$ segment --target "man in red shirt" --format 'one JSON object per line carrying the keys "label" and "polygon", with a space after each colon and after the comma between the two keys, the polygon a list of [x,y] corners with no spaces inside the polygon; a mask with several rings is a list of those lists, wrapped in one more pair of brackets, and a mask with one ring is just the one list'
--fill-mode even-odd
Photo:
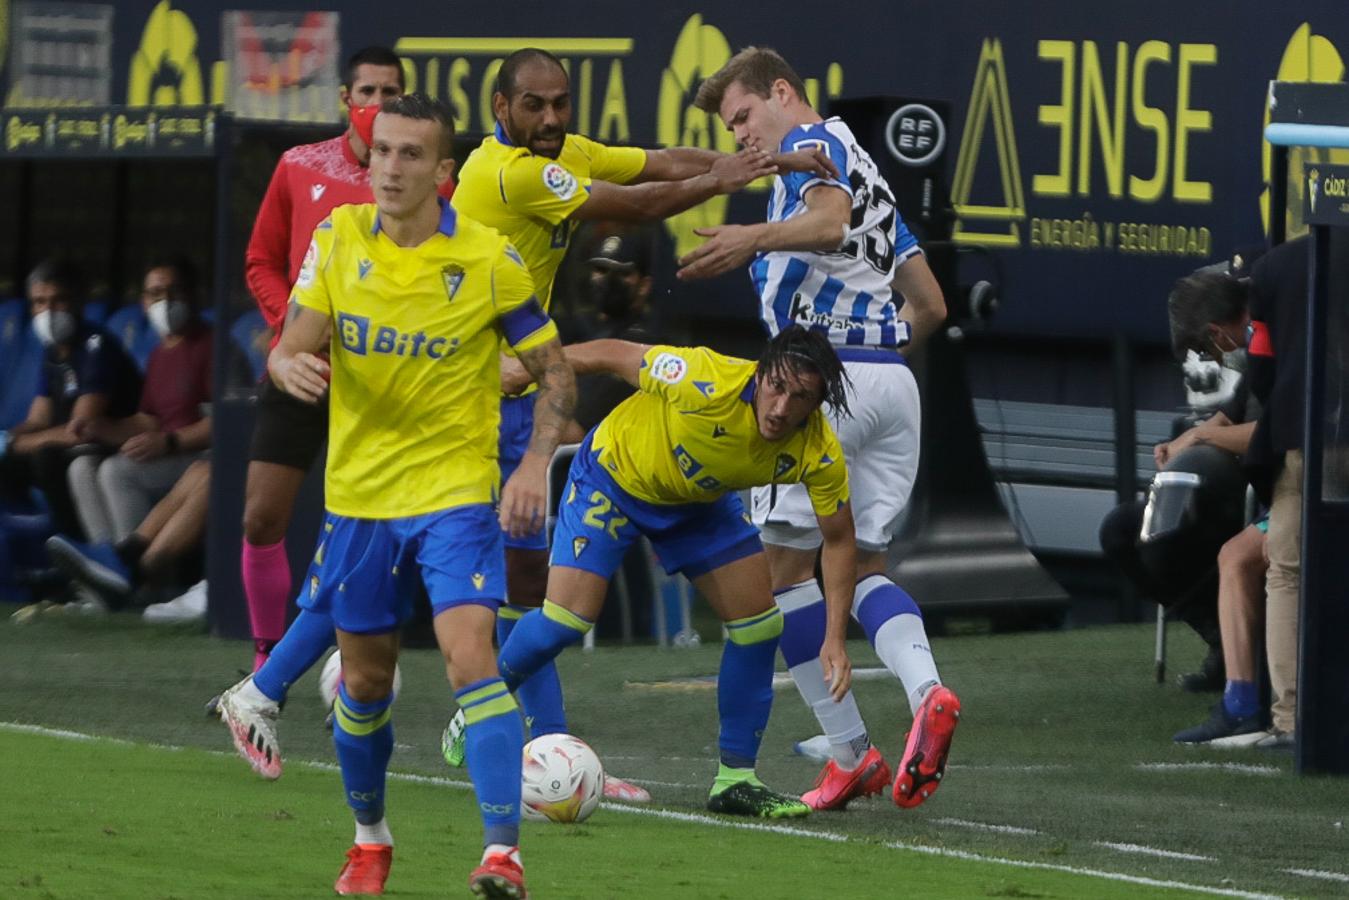
{"label": "man in red shirt", "polygon": [[[279,339],[291,292],[316,226],[338,205],[373,202],[368,166],[375,114],[384,100],[403,94],[404,78],[399,57],[387,47],[368,47],[355,53],[348,61],[340,96],[349,111],[349,127],[337,138],[291,148],[280,159],[260,207],[246,253],[245,279],[274,335],[273,346]],[[260,667],[286,629],[286,610],[292,582],[284,541],[299,488],[327,438],[327,405],[302,404],[263,379],[247,472],[241,568],[255,645],[254,670]],[[449,181],[440,191],[448,199],[454,188]]]}
{"label": "man in red shirt", "polygon": [[73,461],[68,472],[72,495],[83,527],[91,542],[118,542],[129,536],[211,442],[211,418],[203,410],[212,400],[212,329],[198,317],[199,296],[195,268],[186,259],[172,258],[150,264],[143,279],[142,303],[151,324],[162,340],[149,357],[138,413],[121,419],[74,419],[70,426],[81,440],[117,448],[111,457],[84,456]]}

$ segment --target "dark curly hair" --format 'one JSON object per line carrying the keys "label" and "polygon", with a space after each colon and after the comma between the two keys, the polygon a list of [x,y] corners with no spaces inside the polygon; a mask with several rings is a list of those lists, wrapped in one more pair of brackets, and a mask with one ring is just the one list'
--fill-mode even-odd
{"label": "dark curly hair", "polygon": [[804,372],[816,373],[823,382],[823,402],[838,415],[850,415],[847,399],[847,389],[850,383],[842,363],[833,347],[822,333],[793,324],[782,331],[770,341],[758,361],[757,372],[762,377],[782,376],[786,374],[799,375]]}

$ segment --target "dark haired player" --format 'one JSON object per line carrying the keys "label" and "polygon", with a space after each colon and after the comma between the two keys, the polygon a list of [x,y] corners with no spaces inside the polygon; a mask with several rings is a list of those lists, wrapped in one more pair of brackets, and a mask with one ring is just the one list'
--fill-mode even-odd
{"label": "dark haired player", "polygon": [[620,377],[638,389],[588,434],[573,462],[553,541],[546,601],[519,621],[498,655],[502,677],[512,690],[569,645],[581,640],[600,612],[612,574],[638,535],[649,538],[667,573],[683,572],[709,601],[728,629],[718,680],[720,767],[706,805],[714,812],[764,818],[799,817],[809,813],[807,804],[769,789],[755,775],[755,762],[772,703],[772,677],[783,617],[773,600],[768,564],[759,537],[735,491],[759,485],[801,484],[807,492],[824,540],[822,564],[828,619],[817,658],[835,699],[847,693],[851,669],[843,642],[855,574],[855,541],[844,454],[821,406],[846,416],[846,374],[826,337],[794,326],[778,333],[758,362],[722,356],[710,350],[603,340],[567,347],[565,356],[579,374],[604,373]]}

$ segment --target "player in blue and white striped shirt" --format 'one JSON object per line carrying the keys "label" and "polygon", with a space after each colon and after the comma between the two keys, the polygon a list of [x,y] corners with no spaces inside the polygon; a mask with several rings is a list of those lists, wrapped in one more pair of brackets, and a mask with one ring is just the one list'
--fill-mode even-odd
{"label": "player in blue and white striped shirt", "polygon": [[[808,103],[802,80],[775,51],[751,47],[740,52],[700,87],[695,105],[719,116],[740,144],[769,151],[819,148],[839,167],[842,178],[787,174],[776,177],[766,223],[700,229],[707,242],[681,259],[680,278],[710,277],[747,263],[759,298],[764,322],[771,335],[794,323],[827,334],[848,369],[852,416],[834,421],[853,487],[859,566],[852,610],[885,665],[904,685],[914,717],[891,793],[900,807],[920,805],[939,785],[961,704],[955,693],[941,684],[916,603],[886,576],[886,552],[912,489],[918,463],[920,410],[917,386],[901,351],[929,335],[946,316],[942,294],[921,250],[896,210],[894,196],[872,160],[840,118],[823,119]],[[889,782],[890,768],[870,740],[851,693],[838,703],[829,695],[819,660],[825,622],[823,596],[812,572],[821,540],[805,494],[783,486],[754,491],[752,510],[768,553],[777,601],[785,614],[781,650],[799,689],[829,738],[832,759],[803,800],[815,809],[842,809],[852,798],[880,792]]]}

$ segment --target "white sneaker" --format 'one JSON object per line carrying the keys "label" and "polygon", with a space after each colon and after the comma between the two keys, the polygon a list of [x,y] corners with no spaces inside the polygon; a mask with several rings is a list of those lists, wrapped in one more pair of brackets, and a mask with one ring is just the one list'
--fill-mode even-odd
{"label": "white sneaker", "polygon": [[1252,745],[1263,750],[1290,750],[1296,745],[1295,733],[1282,731],[1272,726],[1268,732],[1257,742]]}
{"label": "white sneaker", "polygon": [[146,622],[158,624],[185,624],[203,621],[206,617],[208,588],[206,579],[194,585],[181,595],[169,601],[148,606],[142,615]]}
{"label": "white sneaker", "polygon": [[796,742],[793,747],[794,753],[818,762],[828,763],[832,758],[829,741],[826,735],[821,734],[802,741]]}
{"label": "white sneaker", "polygon": [[261,777],[275,781],[282,773],[282,762],[275,727],[279,712],[279,704],[264,698],[261,703],[248,695],[260,696],[260,692],[252,685],[252,676],[250,675],[220,695],[216,713],[229,729],[236,750]]}

